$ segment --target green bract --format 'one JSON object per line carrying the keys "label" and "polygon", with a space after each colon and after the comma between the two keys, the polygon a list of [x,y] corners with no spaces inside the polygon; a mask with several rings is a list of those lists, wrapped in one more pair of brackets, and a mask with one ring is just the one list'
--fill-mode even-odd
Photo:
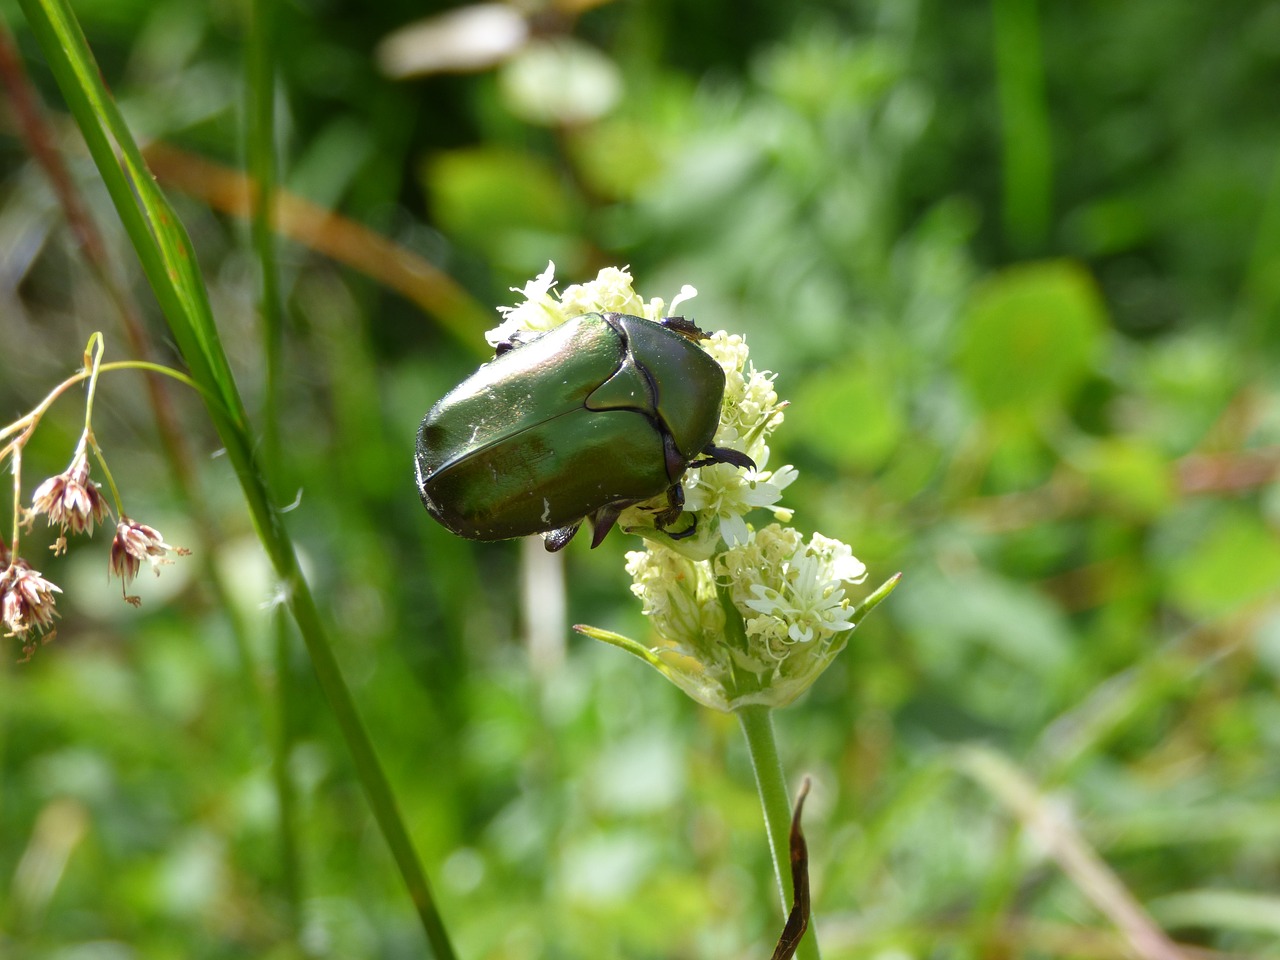
{"label": "green bract", "polygon": [[[706,337],[695,325],[675,316],[656,321],[618,313],[585,313],[533,337],[513,335],[497,344],[497,355],[438,402],[427,414],[419,429],[415,462],[419,492],[429,513],[452,532],[471,539],[496,540],[541,533],[550,551],[566,545],[585,518],[593,522],[593,547],[601,542],[623,509],[666,494],[655,514],[655,526],[666,530],[680,517],[684,500],[681,478],[690,466],[718,463],[755,467],[747,455],[713,445],[725,390],[725,371],[695,342]],[[694,533],[693,522],[668,535],[678,537]]]}

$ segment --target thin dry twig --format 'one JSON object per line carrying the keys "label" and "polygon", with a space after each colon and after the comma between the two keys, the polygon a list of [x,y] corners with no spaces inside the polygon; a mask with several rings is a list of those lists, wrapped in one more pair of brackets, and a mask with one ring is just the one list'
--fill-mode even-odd
{"label": "thin dry twig", "polygon": [[[429,313],[463,343],[474,349],[481,341],[477,334],[492,324],[492,319],[460,285],[429,261],[360,224],[284,190],[276,191],[273,221],[278,233],[352,268],[393,289]],[[254,180],[239,171],[163,143],[153,143],[143,151],[149,166],[160,182],[170,185],[222,212],[246,219],[251,215]]]}
{"label": "thin dry twig", "polygon": [[1116,926],[1136,955],[1144,960],[1188,960],[1187,956],[1162,930],[1104,860],[1098,855],[1068,819],[1056,814],[1028,778],[1004,757],[987,748],[969,747],[959,753],[958,766],[1008,808],[1092,904]]}

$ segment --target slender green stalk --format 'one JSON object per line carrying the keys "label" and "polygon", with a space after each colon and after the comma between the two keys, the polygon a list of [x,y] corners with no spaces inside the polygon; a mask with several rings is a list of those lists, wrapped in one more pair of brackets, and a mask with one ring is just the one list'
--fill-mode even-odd
{"label": "slender green stalk", "polygon": [[1022,252],[1034,252],[1044,245],[1052,216],[1052,139],[1045,92],[1038,0],[994,0],[993,8],[996,78],[1002,133],[1003,181],[1003,222],[1011,243]]}
{"label": "slender green stalk", "polygon": [[265,361],[265,383],[263,416],[264,448],[273,453],[278,450],[278,417],[283,321],[275,231],[274,199],[278,182],[275,146],[275,81],[273,47],[276,6],[274,0],[251,0],[249,9],[246,100],[246,148],[251,187],[251,239],[260,272],[262,333]]}
{"label": "slender green stalk", "polygon": [[[770,707],[752,704],[735,711],[745,735],[755,775],[784,916],[789,912],[794,895],[790,866],[789,836],[792,811],[784,774],[776,744]],[[808,929],[795,954],[801,960],[819,960],[820,956],[815,929],[811,918]]]}
{"label": "slender green stalk", "polygon": [[[265,363],[264,401],[262,411],[264,461],[273,466],[282,463],[279,422],[283,316],[275,231],[274,198],[278,182],[275,146],[275,76],[273,51],[276,3],[272,0],[251,0],[248,11],[247,74],[245,113],[247,121],[245,140],[251,188],[250,205],[252,246],[259,266],[261,330]],[[296,795],[288,762],[293,750],[292,703],[294,699],[294,678],[289,668],[291,636],[286,618],[279,612],[273,617],[275,736],[271,738],[273,778],[279,811],[280,877],[291,929],[296,938],[301,925],[302,877]],[[277,475],[271,486],[278,494],[282,486]]]}
{"label": "slender green stalk", "polygon": [[340,728],[376,820],[402,874],[433,953],[440,960],[452,960],[455,956],[385,775],[336,662],[312,593],[300,569],[294,546],[270,494],[241,397],[223,349],[191,241],[148,170],[139,149],[105,85],[82,32],[66,0],[20,0],[28,23],[70,108],[128,234],[193,379],[201,386],[207,409],[239,481],[259,537],[271,561],[284,596],[309,653],[322,692]]}
{"label": "slender green stalk", "polygon": [[300,833],[297,820],[297,793],[292,778],[289,763],[293,748],[292,697],[293,680],[290,668],[290,632],[288,619],[283,610],[276,610],[272,619],[274,636],[274,672],[276,699],[275,734],[273,741],[272,771],[279,809],[279,842],[281,882],[290,929],[295,937],[301,929],[302,873],[300,865],[299,840]]}

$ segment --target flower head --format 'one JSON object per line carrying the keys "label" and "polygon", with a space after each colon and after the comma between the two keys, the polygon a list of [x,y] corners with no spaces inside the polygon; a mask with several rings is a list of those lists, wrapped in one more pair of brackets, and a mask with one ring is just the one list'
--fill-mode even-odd
{"label": "flower head", "polygon": [[[789,656],[795,646],[828,642],[835,634],[852,629],[850,602],[845,595],[845,585],[863,583],[867,568],[854,556],[848,544],[815,533],[807,543],[800,543],[796,531],[773,524],[761,531],[752,541],[730,549],[718,558],[718,568],[727,576],[734,601],[745,617],[747,632],[764,640],[773,659],[782,660]],[[791,549],[784,557],[777,546]]]}
{"label": "flower head", "polygon": [[53,594],[61,592],[60,588],[44,578],[21,558],[14,558],[0,576],[0,619],[8,636],[22,640],[26,660],[34,652],[37,638],[50,639],[53,634],[52,625],[57,615]]}
{"label": "flower head", "polygon": [[555,294],[554,262],[549,262],[546,270],[522,288],[511,288],[524,297],[524,302],[512,307],[498,307],[503,320],[500,325],[486,332],[486,341],[495,346],[546,332],[577,316],[595,312],[616,312],[657,321],[673,313],[679,304],[695,296],[697,292],[692,286],[685,285],[669,306],[661,299],[642,300],[632,286],[632,276],[626,268],[607,267],[600,270],[595,280],[567,287],[562,294]]}
{"label": "flower head", "polygon": [[[63,473],[45,480],[34,492],[30,514],[35,515],[46,514],[49,526],[58,526],[64,535],[68,531],[74,534],[92,533],[95,525],[103,523],[109,514],[108,508],[97,484],[89,480],[89,466],[85,452],[80,450]],[[55,549],[65,548],[65,539],[60,537]]]}
{"label": "flower head", "polygon": [[[157,577],[161,565],[174,562],[168,557],[170,553],[181,556],[189,555],[189,550],[166,543],[159,531],[152,527],[133,521],[127,517],[121,517],[111,546],[109,573],[122,578],[122,590],[138,575],[142,561],[148,561]],[[140,603],[140,598],[125,593],[126,601],[136,606]]]}
{"label": "flower head", "polygon": [[[691,464],[681,481],[689,523],[669,531],[657,525],[671,503],[666,494],[625,509],[618,520],[623,529],[644,536],[646,549],[627,553],[627,571],[657,638],[652,646],[598,628],[579,626],[581,632],[618,646],[645,660],[700,703],[727,711],[754,704],[783,707],[804,692],[839,654],[859,620],[895,588],[900,577],[892,577],[856,606],[848,595],[848,587],[865,582],[866,569],[845,543],[817,534],[807,538],[789,526],[793,511],[780,505],[783,492],[799,475],[791,465],[768,469],[771,436],[783,422],[785,405],[774,388],[775,374],[755,368],[743,336],[719,331],[699,343],[725,372],[725,387],[713,446],[743,453],[756,465],[751,469],[707,458]],[[568,287],[560,297],[554,293],[554,266],[524,288],[525,303],[502,310],[504,323],[486,335],[491,343],[515,342],[591,311],[614,311],[660,320],[668,311],[662,300],[643,301],[634,291],[628,271],[607,268],[591,283]],[[757,529],[748,518],[755,509],[769,510],[776,522]],[[697,293],[687,285],[669,308]]]}
{"label": "flower head", "polygon": [[846,587],[864,582],[867,571],[845,543],[815,534],[807,542],[797,530],[773,523],[708,561],[695,561],[652,541],[645,551],[627,553],[627,571],[633,578],[632,591],[639,597],[659,639],[651,651],[661,672],[701,703],[728,711],[754,702],[779,707],[791,702],[812,684],[846,645],[849,633],[869,607],[855,608],[846,594]]}

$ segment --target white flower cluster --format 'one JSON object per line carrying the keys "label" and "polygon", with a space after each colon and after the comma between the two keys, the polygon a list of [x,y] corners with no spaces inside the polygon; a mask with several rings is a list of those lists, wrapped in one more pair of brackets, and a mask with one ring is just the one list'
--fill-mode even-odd
{"label": "white flower cluster", "polygon": [[521,288],[512,288],[513,292],[523,294],[525,301],[513,307],[498,307],[504,322],[484,334],[491,346],[520,340],[523,336],[540,334],[559,326],[571,318],[594,312],[615,312],[656,321],[673,314],[679,304],[695,296],[697,291],[686,284],[668,307],[661,298],[643,302],[632,287],[632,276],[627,270],[611,267],[600,270],[596,280],[583,284],[572,284],[560,294],[555,293],[554,263],[549,262],[547,270]]}
{"label": "white flower cluster", "polygon": [[[867,570],[846,544],[815,534],[807,542],[798,531],[775,522],[757,531],[746,519],[754,509],[767,509],[777,521],[790,522],[791,511],[779,505],[783,490],[798,477],[791,465],[768,470],[770,436],[783,421],[785,405],[774,390],[774,375],[753,366],[743,337],[719,331],[700,344],[726,372],[726,386],[714,445],[743,452],[756,463],[754,470],[719,462],[689,470],[684,477],[685,510],[694,516],[694,534],[675,540],[654,526],[654,515],[668,505],[665,495],[624,511],[619,521],[624,530],[644,536],[647,549],[627,553],[627,571],[659,638],[656,646],[644,647],[620,636],[584,626],[581,631],[624,647],[644,658],[699,702],[727,711],[755,702],[780,707],[800,696],[843,648],[858,618],[892,588],[893,580],[859,608],[846,595],[847,586],[864,582]],[[659,321],[697,293],[687,284],[669,306],[662,299],[642,300],[633,289],[631,275],[625,269],[605,268],[594,281],[555,292],[554,263],[521,290],[525,302],[500,310],[505,320],[485,336],[492,345],[521,341],[587,312],[617,312]]]}
{"label": "white flower cluster", "polygon": [[[708,706],[729,710],[755,703],[784,707],[806,690],[843,649],[859,613],[846,595],[846,587],[864,582],[867,570],[844,543],[815,533],[807,542],[796,529],[772,523],[708,561],[693,561],[657,544],[627,554],[627,571],[633,578],[632,592],[640,597],[661,641],[655,650],[665,675],[692,696]],[[737,617],[733,628],[727,629],[730,608]]]}

